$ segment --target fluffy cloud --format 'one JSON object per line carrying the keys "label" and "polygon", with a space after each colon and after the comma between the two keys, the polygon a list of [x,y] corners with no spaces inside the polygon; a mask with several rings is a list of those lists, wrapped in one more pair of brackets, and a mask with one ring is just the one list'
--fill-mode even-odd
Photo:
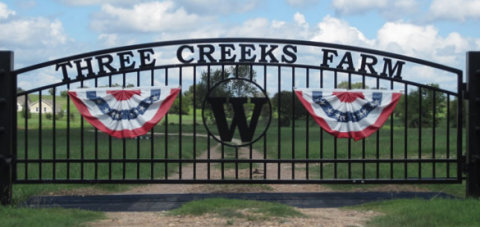
{"label": "fluffy cloud", "polygon": [[0,37],[0,42],[2,45],[15,47],[18,46],[22,47],[43,46],[43,47],[50,46],[54,46],[66,43],[67,37],[64,32],[62,24],[59,20],[51,20],[44,18],[35,18],[33,19],[24,19],[9,21],[0,24],[0,30],[5,31],[10,31],[3,33]]}
{"label": "fluffy cloud", "polygon": [[61,3],[73,6],[84,6],[93,5],[108,4],[108,3],[120,5],[125,5],[137,3],[140,2],[137,0],[56,0]]}
{"label": "fluffy cloud", "polygon": [[459,57],[471,46],[469,40],[468,40],[457,33],[451,33],[445,37],[440,36],[437,29],[432,26],[420,26],[412,24],[400,22],[388,22],[378,31],[377,42],[379,48],[400,53],[411,56],[419,57],[450,64],[458,63]]}
{"label": "fluffy cloud", "polygon": [[258,6],[261,1],[259,0],[244,0],[240,1],[236,0],[177,0],[178,5],[184,6],[187,11],[205,15],[208,14],[223,14],[238,13],[242,13],[247,12],[254,9]]}
{"label": "fluffy cloud", "polygon": [[317,26],[317,30],[313,32],[315,33],[311,39],[311,40],[316,41],[336,43],[346,44],[351,45],[372,46],[375,41],[367,39],[363,33],[356,28],[350,25],[344,21],[330,16],[326,16]]}
{"label": "fluffy cloud", "polygon": [[131,8],[123,8],[108,4],[102,6],[101,12],[96,14],[93,19],[90,25],[96,30],[104,33],[123,32],[158,32],[184,30],[191,28],[206,20],[205,17],[200,17],[195,14],[189,14],[185,9],[175,7],[174,1],[166,1],[164,2],[152,2],[136,4]]}
{"label": "fluffy cloud", "polygon": [[4,3],[0,2],[0,19],[7,19],[9,16],[17,14],[16,13],[16,12],[7,8],[9,7]]}
{"label": "fluffy cloud", "polygon": [[372,9],[385,8],[388,4],[388,0],[333,0],[332,3],[336,11],[342,14],[348,14],[364,12]]}
{"label": "fluffy cloud", "polygon": [[313,5],[318,4],[320,0],[287,0],[287,3],[292,6],[297,7],[305,7]]}
{"label": "fluffy cloud", "polygon": [[450,19],[455,20],[464,21],[469,18],[480,19],[480,0],[458,0],[454,1],[446,0],[434,0],[430,7],[430,16],[434,19]]}
{"label": "fluffy cloud", "polygon": [[332,4],[336,12],[340,14],[356,14],[363,13],[374,10],[378,11],[387,18],[400,18],[406,14],[414,14],[418,7],[418,3],[414,0],[332,0]]}

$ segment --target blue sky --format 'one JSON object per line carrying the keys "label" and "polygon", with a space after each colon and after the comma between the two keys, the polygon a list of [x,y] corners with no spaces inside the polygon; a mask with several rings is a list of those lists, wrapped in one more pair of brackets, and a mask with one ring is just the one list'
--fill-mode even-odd
{"label": "blue sky", "polygon": [[[216,37],[260,37],[296,39],[338,43],[388,51],[429,60],[461,69],[465,68],[465,51],[480,50],[480,0],[433,0],[429,1],[401,0],[267,0],[180,0],[174,1],[102,0],[8,0],[0,2],[0,50],[15,50],[15,67],[18,68],[53,59],[94,50],[131,44],[178,39]],[[52,75],[44,75],[44,81],[54,81],[59,79]],[[18,81],[25,87],[33,86],[25,81]]]}

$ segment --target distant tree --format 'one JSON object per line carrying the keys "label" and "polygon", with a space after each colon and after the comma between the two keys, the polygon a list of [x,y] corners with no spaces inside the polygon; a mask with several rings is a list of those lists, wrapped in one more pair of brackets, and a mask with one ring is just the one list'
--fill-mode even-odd
{"label": "distant tree", "polygon": [[[361,89],[363,88],[363,84],[362,82],[352,83],[350,88],[349,88],[348,83],[348,81],[344,81],[337,84],[337,88],[349,89]],[[365,89],[368,89],[368,86],[365,85]]]}
{"label": "distant tree", "polygon": [[24,106],[21,112],[21,116],[24,118],[30,119],[31,117],[31,113],[29,109],[30,108],[26,108]]}
{"label": "distant tree", "polygon": [[180,94],[178,95],[183,97],[181,97],[182,101],[182,105],[180,107],[180,97],[177,97],[171,107],[169,111],[169,113],[180,114],[184,115],[188,114],[191,106],[190,100],[184,96],[186,95],[184,94]]}
{"label": "distant tree", "polygon": [[65,97],[64,98],[68,96],[68,91],[64,90],[66,91],[61,91],[60,93],[61,97]]}
{"label": "distant tree", "polygon": [[51,89],[48,89],[49,94],[53,96],[54,94],[55,96],[55,89],[53,88],[49,88]]}
{"label": "distant tree", "polygon": [[[458,127],[458,119],[459,115],[457,110],[458,106],[458,99],[455,99],[450,101],[449,110],[449,114],[450,126],[456,128]],[[465,127],[466,125],[466,111],[465,113],[467,103],[465,100],[463,103],[462,114],[463,118],[462,119],[462,127]]]}
{"label": "distant tree", "polygon": [[[200,81],[195,86],[195,108],[201,108],[203,101],[207,95],[209,89],[219,82],[224,79],[231,78],[239,78],[248,79],[252,78],[253,81],[255,81],[256,75],[255,71],[251,71],[249,66],[242,66],[235,67],[231,67],[227,69],[222,72],[222,70],[216,70],[212,72],[208,76],[208,72],[202,72]],[[239,80],[237,81],[233,81],[227,86],[220,86],[215,89],[211,95],[213,96],[222,97],[237,96],[235,97],[245,96],[249,96],[257,90],[252,84]],[[193,98],[194,86],[191,85],[185,95],[186,98],[191,100],[191,103],[193,103]]]}
{"label": "distant tree", "polygon": [[20,93],[25,91],[20,87],[17,87],[17,93]]}
{"label": "distant tree", "polygon": [[[419,90],[412,91],[407,95],[402,95],[397,106],[395,109],[395,115],[399,117],[404,122],[406,116],[407,120],[407,127],[419,127],[420,125],[423,127],[433,127],[434,109],[434,92],[435,94],[435,118],[436,116],[435,127],[440,123],[441,117],[445,111],[446,103],[446,98],[444,94],[440,92],[435,92],[432,89],[422,88],[420,94]],[[408,102],[407,113],[405,113],[405,97],[408,97],[407,104]],[[437,84],[429,84],[429,85],[437,88],[440,86]],[[422,111],[420,113],[420,106]],[[420,105],[420,99],[421,100],[421,107]],[[420,115],[421,117],[421,123],[420,120]]]}
{"label": "distant tree", "polygon": [[[281,126],[289,126],[292,119],[298,119],[305,118],[308,114],[302,103],[299,101],[294,93],[290,91],[281,91],[280,93],[276,93],[271,100],[273,109],[273,113],[277,113],[280,112],[280,122]],[[278,99],[280,96],[280,106],[278,100]],[[294,115],[292,115],[293,109],[294,111]]]}

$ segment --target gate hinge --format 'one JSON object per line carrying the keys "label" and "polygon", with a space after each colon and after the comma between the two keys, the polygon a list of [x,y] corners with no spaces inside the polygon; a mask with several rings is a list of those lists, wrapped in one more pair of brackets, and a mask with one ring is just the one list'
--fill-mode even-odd
{"label": "gate hinge", "polygon": [[468,86],[467,83],[462,83],[462,92],[463,90],[462,94],[464,99],[468,99],[469,97],[469,93],[467,87]]}

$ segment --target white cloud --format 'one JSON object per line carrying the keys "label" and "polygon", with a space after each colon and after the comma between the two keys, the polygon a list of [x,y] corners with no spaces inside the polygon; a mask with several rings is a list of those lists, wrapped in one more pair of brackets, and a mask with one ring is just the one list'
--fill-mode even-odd
{"label": "white cloud", "polygon": [[9,31],[3,33],[0,37],[0,44],[7,46],[19,46],[23,47],[42,46],[54,46],[66,43],[67,37],[63,29],[62,23],[58,20],[51,20],[44,18],[36,18],[32,19],[25,19],[9,21],[5,23],[0,23],[0,31]]}
{"label": "white cloud", "polygon": [[388,22],[378,31],[377,38],[377,46],[382,49],[400,53],[411,56],[428,59],[435,61],[439,61],[443,63],[454,64],[458,61],[460,56],[469,49],[470,43],[468,40],[457,33],[451,33],[445,37],[440,36],[437,29],[432,25],[422,26],[400,22]]}
{"label": "white cloud", "polygon": [[105,46],[110,47],[116,46],[118,43],[118,35],[116,34],[105,34],[103,33],[98,36],[98,39],[103,42]]}
{"label": "white cloud", "polygon": [[430,16],[434,19],[448,19],[455,20],[464,21],[469,18],[480,19],[480,0],[457,0],[453,1],[449,0],[434,0],[430,6]]}
{"label": "white cloud", "polygon": [[259,0],[244,0],[240,1],[236,0],[177,0],[176,2],[190,12],[194,12],[200,14],[223,14],[238,13],[242,13],[250,11],[254,9],[258,6],[261,1]]}
{"label": "white cloud", "polygon": [[314,31],[315,33],[311,39],[311,40],[325,42],[338,43],[352,45],[369,46],[373,45],[374,41],[367,39],[363,33],[356,28],[350,25],[344,21],[330,16],[326,16],[317,26],[318,30]]}
{"label": "white cloud", "polygon": [[56,0],[64,4],[70,5],[73,6],[86,6],[93,5],[108,4],[108,3],[112,4],[121,5],[125,5],[137,3],[140,2],[137,0]]}
{"label": "white cloud", "polygon": [[297,7],[305,7],[314,5],[319,3],[321,1],[319,0],[287,0],[287,3],[292,6]]}
{"label": "white cloud", "polygon": [[158,32],[182,30],[186,30],[206,21],[205,17],[200,17],[195,14],[189,14],[185,9],[175,7],[174,1],[166,1],[164,2],[152,2],[136,4],[131,8],[126,8],[118,7],[108,4],[102,6],[101,12],[95,15],[90,25],[96,30],[104,33],[123,32]]}
{"label": "white cloud", "polygon": [[0,2],[0,19],[8,19],[9,16],[12,16],[16,14],[16,12],[7,8],[9,7],[4,3]]}
{"label": "white cloud", "polygon": [[383,16],[390,19],[393,18],[401,18],[407,15],[414,15],[418,8],[418,2],[414,0],[333,0],[332,4],[336,12],[340,14],[359,14],[364,13],[368,11],[376,11],[380,12]]}
{"label": "white cloud", "polygon": [[333,0],[332,3],[336,11],[342,14],[348,14],[359,13],[378,8],[385,8],[388,4],[388,0]]}
{"label": "white cloud", "polygon": [[475,42],[477,46],[477,49],[480,50],[480,39],[477,39]]}

